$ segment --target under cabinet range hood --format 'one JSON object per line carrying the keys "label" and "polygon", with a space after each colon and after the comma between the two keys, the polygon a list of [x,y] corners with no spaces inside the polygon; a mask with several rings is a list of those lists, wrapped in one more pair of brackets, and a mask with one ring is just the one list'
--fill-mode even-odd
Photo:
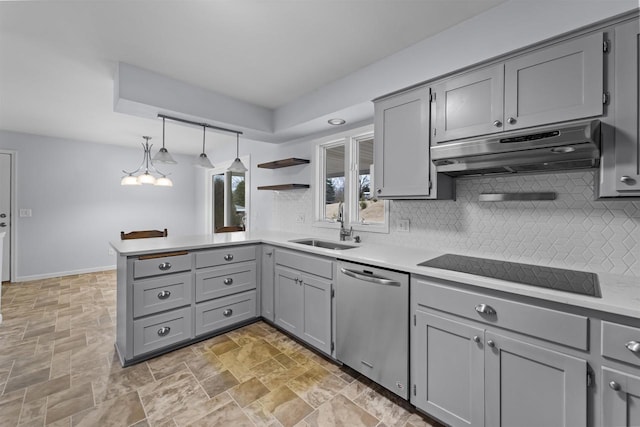
{"label": "under cabinet range hood", "polygon": [[499,174],[553,171],[590,168],[598,167],[600,158],[600,120],[588,120],[500,133],[483,137],[441,143],[431,147],[431,158],[438,172],[451,176]]}

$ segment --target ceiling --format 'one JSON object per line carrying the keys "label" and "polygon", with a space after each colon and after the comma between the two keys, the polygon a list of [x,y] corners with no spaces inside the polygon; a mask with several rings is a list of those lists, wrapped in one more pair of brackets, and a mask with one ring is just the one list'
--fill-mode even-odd
{"label": "ceiling", "polygon": [[[118,62],[123,62],[254,105],[274,110],[322,89],[326,85],[396,52],[495,6],[505,0],[298,0],[126,1],[0,1],[0,129],[85,141],[136,146],[144,133],[161,139],[161,121],[114,112],[114,74]],[[201,130],[173,124],[166,134],[194,141],[172,149],[178,152],[197,153],[201,147]]]}

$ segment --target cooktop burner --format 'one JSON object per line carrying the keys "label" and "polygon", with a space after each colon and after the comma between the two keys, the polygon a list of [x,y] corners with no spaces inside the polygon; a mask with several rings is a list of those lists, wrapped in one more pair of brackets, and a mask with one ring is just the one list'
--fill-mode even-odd
{"label": "cooktop burner", "polygon": [[535,286],[601,298],[598,276],[593,273],[533,265],[450,254],[446,254],[439,257],[417,264],[423,266],[461,272]]}

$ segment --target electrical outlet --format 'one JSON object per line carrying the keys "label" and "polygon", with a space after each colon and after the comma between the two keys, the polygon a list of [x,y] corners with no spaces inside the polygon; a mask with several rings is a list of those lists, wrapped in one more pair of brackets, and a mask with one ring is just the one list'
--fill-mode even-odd
{"label": "electrical outlet", "polygon": [[19,216],[22,217],[32,217],[32,210],[30,209],[21,208],[20,210],[19,208]]}
{"label": "electrical outlet", "polygon": [[109,247],[108,250],[108,255],[113,256],[117,255],[116,254],[115,250],[111,247]]}
{"label": "electrical outlet", "polygon": [[409,219],[400,219],[398,220],[397,231],[402,232],[409,232],[410,230],[410,223]]}
{"label": "electrical outlet", "polygon": [[296,222],[299,223],[304,223],[305,219],[305,214],[301,212],[298,212],[296,216]]}

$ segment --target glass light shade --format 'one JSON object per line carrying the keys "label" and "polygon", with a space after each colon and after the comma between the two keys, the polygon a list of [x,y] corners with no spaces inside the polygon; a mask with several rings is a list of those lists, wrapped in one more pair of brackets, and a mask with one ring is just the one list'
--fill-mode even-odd
{"label": "glass light shade", "polygon": [[145,173],[137,177],[137,181],[141,184],[155,184],[156,180],[156,178],[148,173],[148,172]]}
{"label": "glass light shade", "polygon": [[157,179],[156,180],[155,185],[158,186],[163,186],[172,187],[173,185],[172,181],[168,178],[165,176],[163,176]]}
{"label": "glass light shade", "polygon": [[152,161],[155,161],[163,163],[172,164],[177,164],[177,163],[172,157],[166,148],[162,147],[158,152],[153,158]]}
{"label": "glass light shade", "polygon": [[240,173],[245,172],[248,170],[239,158],[236,158],[233,162],[228,169],[229,171],[234,172]]}
{"label": "glass light shade", "polygon": [[197,157],[195,163],[194,161],[194,166],[201,168],[205,168],[210,169],[214,168],[213,164],[211,163],[206,154],[206,153],[203,152]]}
{"label": "glass light shade", "polygon": [[136,185],[140,185],[140,184],[135,176],[131,175],[127,175],[121,179],[121,185],[125,186]]}

